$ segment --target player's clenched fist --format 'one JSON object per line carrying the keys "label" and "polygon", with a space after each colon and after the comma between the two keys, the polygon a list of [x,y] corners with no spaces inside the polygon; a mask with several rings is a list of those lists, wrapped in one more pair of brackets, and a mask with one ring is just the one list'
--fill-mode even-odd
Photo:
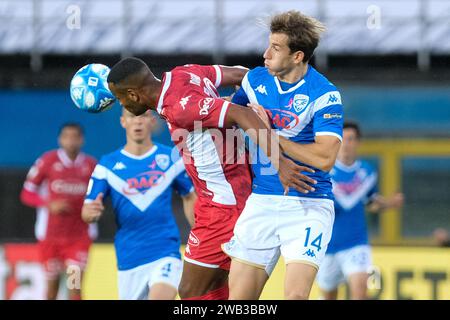
{"label": "player's clenched fist", "polygon": [[97,222],[102,214],[104,210],[103,201],[103,193],[99,193],[95,199],[94,201],[87,203],[84,204],[82,210],[82,218],[86,223],[90,223]]}

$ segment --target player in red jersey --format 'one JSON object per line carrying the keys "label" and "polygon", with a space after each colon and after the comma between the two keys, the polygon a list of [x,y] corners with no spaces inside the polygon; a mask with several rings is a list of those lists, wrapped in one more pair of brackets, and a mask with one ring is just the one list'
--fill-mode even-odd
{"label": "player in red jersey", "polygon": [[47,282],[47,299],[57,299],[60,275],[64,271],[72,281],[68,281],[69,299],[76,300],[81,299],[81,291],[80,287],[82,274],[87,262],[88,251],[96,232],[95,226],[90,226],[81,220],[81,210],[91,174],[96,164],[95,159],[79,151],[84,142],[82,127],[75,123],[67,123],[61,127],[58,140],[60,148],[44,153],[34,164],[29,171],[20,196],[22,202],[26,205],[37,208],[37,216],[35,228],[35,232],[42,261],[46,272]]}
{"label": "player in red jersey", "polygon": [[186,248],[182,278],[178,293],[182,299],[228,299],[227,281],[230,259],[221,251],[221,244],[231,238],[234,225],[251,191],[251,175],[241,133],[237,126],[245,130],[263,149],[278,169],[281,182],[286,188],[290,186],[302,191],[312,190],[306,182],[314,182],[299,172],[310,169],[295,164],[281,155],[275,136],[251,109],[239,106],[219,98],[217,90],[218,86],[231,86],[240,85],[242,79],[248,70],[241,67],[186,65],[178,67],[164,74],[162,81],[156,78],[146,64],[142,60],[135,58],[126,58],[117,63],[111,70],[108,77],[109,88],[124,107],[134,114],[139,115],[150,109],[156,110],[162,118],[166,120],[174,142],[181,150],[186,169],[193,181],[198,197],[195,209],[195,224],[190,234]]}

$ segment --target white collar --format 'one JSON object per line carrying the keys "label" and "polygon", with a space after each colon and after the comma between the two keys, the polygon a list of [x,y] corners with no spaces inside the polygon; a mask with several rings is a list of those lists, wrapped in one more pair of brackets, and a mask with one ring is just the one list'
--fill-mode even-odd
{"label": "white collar", "polygon": [[150,150],[143,154],[138,156],[139,155],[135,155],[123,149],[120,151],[121,153],[129,158],[137,160],[141,160],[146,158],[153,154],[157,149],[157,145],[153,145],[151,149],[150,147]]}

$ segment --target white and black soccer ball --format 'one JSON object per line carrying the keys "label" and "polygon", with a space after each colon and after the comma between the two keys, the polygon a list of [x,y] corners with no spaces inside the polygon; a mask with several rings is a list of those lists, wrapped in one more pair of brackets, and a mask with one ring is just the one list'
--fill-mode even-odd
{"label": "white and black soccer ball", "polygon": [[70,96],[76,106],[81,110],[93,113],[103,112],[111,108],[115,101],[116,100],[114,96],[108,88],[107,79],[110,69],[108,66],[101,64],[89,64],[84,66],[77,71],[73,77],[70,84]]}

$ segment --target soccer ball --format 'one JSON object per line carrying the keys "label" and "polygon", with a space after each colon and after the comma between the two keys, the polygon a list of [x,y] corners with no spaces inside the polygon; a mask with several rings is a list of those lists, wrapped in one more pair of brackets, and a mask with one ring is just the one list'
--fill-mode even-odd
{"label": "soccer ball", "polygon": [[116,100],[114,96],[109,90],[107,82],[107,77],[110,71],[108,66],[101,64],[89,64],[84,66],[77,71],[73,77],[70,84],[70,96],[75,105],[81,110],[93,113],[103,112],[110,109]]}

